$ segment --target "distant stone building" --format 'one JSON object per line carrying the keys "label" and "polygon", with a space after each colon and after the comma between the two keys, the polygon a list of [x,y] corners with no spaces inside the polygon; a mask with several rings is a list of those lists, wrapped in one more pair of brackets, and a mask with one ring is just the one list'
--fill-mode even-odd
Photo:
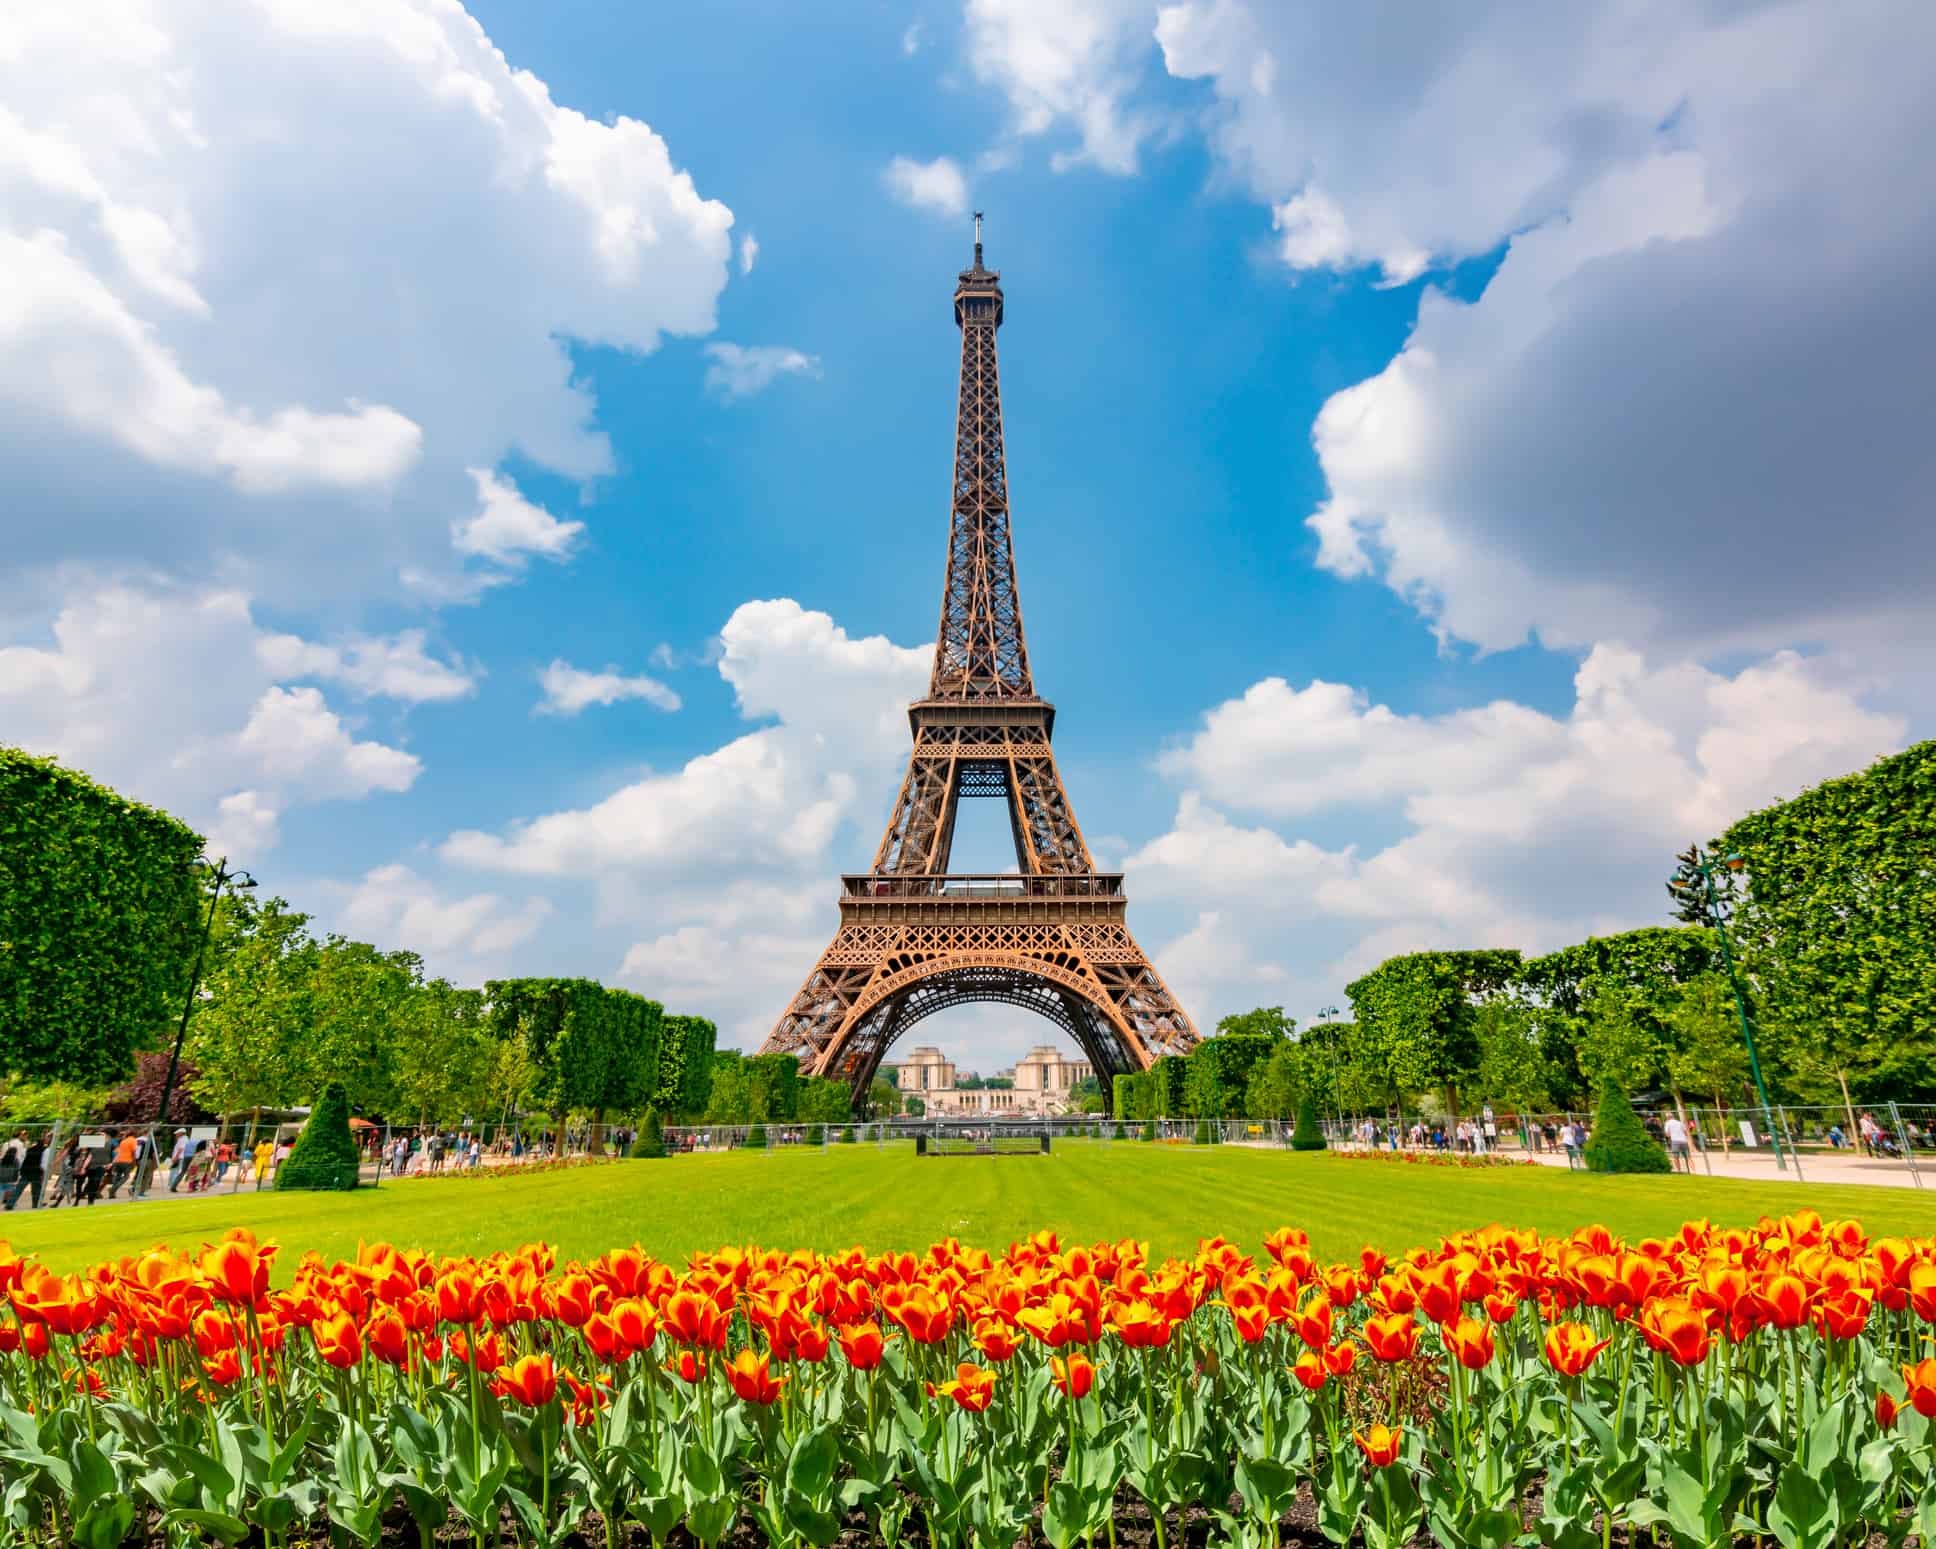
{"label": "distant stone building", "polygon": [[892,1066],[892,1079],[903,1096],[920,1098],[929,1116],[1031,1116],[1069,1112],[1073,1106],[1072,1090],[1093,1072],[1088,1062],[1066,1056],[1053,1045],[1033,1047],[1012,1071],[1013,1088],[963,1090],[956,1086],[957,1066],[933,1046],[919,1046]]}

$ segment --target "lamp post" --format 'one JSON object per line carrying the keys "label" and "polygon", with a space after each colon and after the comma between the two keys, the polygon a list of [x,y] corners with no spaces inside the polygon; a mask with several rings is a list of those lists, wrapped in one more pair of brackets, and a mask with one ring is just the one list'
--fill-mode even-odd
{"label": "lamp post", "polygon": [[224,887],[234,890],[254,889],[256,882],[246,871],[228,871],[226,856],[212,865],[204,857],[192,863],[192,870],[205,875],[212,873],[209,906],[191,971],[191,977],[155,1119],[157,1125],[166,1122],[167,1109],[177,1074],[186,1031],[199,985],[199,975],[207,943],[211,934],[214,913]]}
{"label": "lamp post", "polygon": [[[1779,1170],[1786,1171],[1781,1135],[1774,1121],[1750,1021],[1732,955],[1721,902],[1714,883],[1716,864],[1695,846],[1680,857],[1681,871],[1667,886],[1684,905],[1694,905],[1714,926],[1722,953],[1764,1121]],[[1746,864],[1744,856],[1729,853],[1718,865],[1731,872],[1739,872]]]}
{"label": "lamp post", "polygon": [[[1333,1070],[1332,1109],[1338,1122],[1342,1123],[1342,1097],[1335,1035],[1327,1035],[1326,1044]],[[1334,1005],[1319,1008],[1318,1016],[1322,1019],[1321,1025],[1332,1027],[1340,1009]]]}

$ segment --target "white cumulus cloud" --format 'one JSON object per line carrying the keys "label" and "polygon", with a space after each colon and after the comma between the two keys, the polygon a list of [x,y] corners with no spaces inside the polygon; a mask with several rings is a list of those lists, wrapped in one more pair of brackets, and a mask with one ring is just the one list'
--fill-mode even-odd
{"label": "white cumulus cloud", "polygon": [[[1901,717],[1877,711],[1821,663],[1782,652],[1726,674],[1687,664],[1653,664],[1628,647],[1600,644],[1579,666],[1571,711],[1552,717],[1511,701],[1434,715],[1401,715],[1339,685],[1266,680],[1209,712],[1195,734],[1164,757],[1163,771],[1183,788],[1171,828],[1127,857],[1130,896],[1179,911],[1194,922],[1157,953],[1164,970],[1200,1021],[1255,1004],[1341,1002],[1344,984],[1390,954],[1439,946],[1511,946],[1541,952],[1586,936],[1665,921],[1663,884],[1678,849],[1711,838],[1735,818],[1901,747],[1908,728]],[[1361,829],[1370,814],[1398,835],[1376,847],[1328,848],[1300,830],[1320,823]]]}
{"label": "white cumulus cloud", "polygon": [[536,713],[571,717],[595,705],[605,707],[624,700],[641,700],[667,712],[681,709],[681,697],[666,684],[645,674],[627,676],[611,665],[601,671],[581,670],[558,658],[541,671],[540,681],[544,696],[536,708]]}
{"label": "white cumulus cloud", "polygon": [[941,156],[925,163],[905,156],[894,156],[883,174],[884,184],[895,198],[912,208],[953,216],[964,215],[968,206],[968,188],[961,168],[952,158]]}
{"label": "white cumulus cloud", "polygon": [[67,597],[42,641],[0,648],[0,733],[7,741],[75,767],[132,797],[176,813],[243,864],[258,858],[277,842],[280,816],[294,806],[400,792],[414,784],[423,766],[414,754],[367,735],[329,704],[321,688],[288,680],[310,678],[343,683],[359,698],[378,696],[410,704],[452,698],[469,687],[460,670],[427,656],[421,631],[326,646],[258,628],[248,595],[232,590],[194,592],[118,583]]}
{"label": "white cumulus cloud", "polygon": [[559,520],[526,499],[511,479],[486,469],[472,468],[465,470],[474,483],[477,505],[472,515],[451,525],[452,546],[457,552],[516,567],[531,555],[558,561],[569,557],[584,532],[584,522]]}
{"label": "white cumulus cloud", "polygon": [[816,376],[820,374],[819,358],[792,348],[779,346],[744,346],[731,342],[719,341],[706,345],[705,352],[711,363],[705,374],[705,386],[726,400],[731,401],[761,392],[783,376],[797,375]]}
{"label": "white cumulus cloud", "polygon": [[11,7],[0,23],[0,451],[13,489],[59,491],[59,507],[10,510],[4,586],[33,601],[55,567],[112,575],[138,568],[196,586],[217,572],[282,610],[342,605],[417,575],[429,594],[470,556],[563,555],[580,525],[479,508],[478,475],[515,457],[573,480],[593,479],[613,466],[592,396],[570,361],[573,341],[649,353],[666,334],[706,334],[732,261],[732,212],[701,194],[654,129],[635,117],[586,118],[505,57],[455,0],[372,0],[322,7],[267,0],[72,0],[62,5]]}

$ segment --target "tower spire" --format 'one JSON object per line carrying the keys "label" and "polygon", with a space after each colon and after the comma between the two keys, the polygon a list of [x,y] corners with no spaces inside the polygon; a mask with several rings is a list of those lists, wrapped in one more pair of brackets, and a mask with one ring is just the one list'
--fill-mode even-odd
{"label": "tower spire", "polygon": [[977,212],[973,268],[960,272],[953,300],[954,315],[962,336],[950,538],[941,617],[929,698],[985,701],[1034,698],[1024,638],[1011,542],[996,337],[1004,315],[999,273],[984,268],[979,232],[981,213]]}

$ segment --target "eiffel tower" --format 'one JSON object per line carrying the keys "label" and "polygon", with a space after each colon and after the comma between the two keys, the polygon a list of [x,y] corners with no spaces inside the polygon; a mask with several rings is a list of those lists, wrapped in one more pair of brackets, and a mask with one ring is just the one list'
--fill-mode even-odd
{"label": "eiffel tower", "polygon": [[[1062,1027],[1082,1049],[1106,1091],[1115,1074],[1146,1069],[1159,1056],[1184,1052],[1198,1040],[1193,1025],[1126,927],[1122,874],[1096,871],[1050,750],[1055,708],[1036,694],[1027,655],[1012,550],[996,345],[1004,302],[999,273],[984,268],[977,212],[973,266],[960,273],[952,302],[962,348],[951,524],[939,632],[928,696],[909,707],[913,748],[906,776],[869,872],[842,876],[839,930],[760,1050],[796,1054],[805,1074],[845,1077],[862,1101],[887,1050],[923,1018],[953,1006],[988,1000],[1029,1009]],[[1016,851],[1017,874],[978,875],[949,873],[958,802],[966,797],[1005,800]]]}

